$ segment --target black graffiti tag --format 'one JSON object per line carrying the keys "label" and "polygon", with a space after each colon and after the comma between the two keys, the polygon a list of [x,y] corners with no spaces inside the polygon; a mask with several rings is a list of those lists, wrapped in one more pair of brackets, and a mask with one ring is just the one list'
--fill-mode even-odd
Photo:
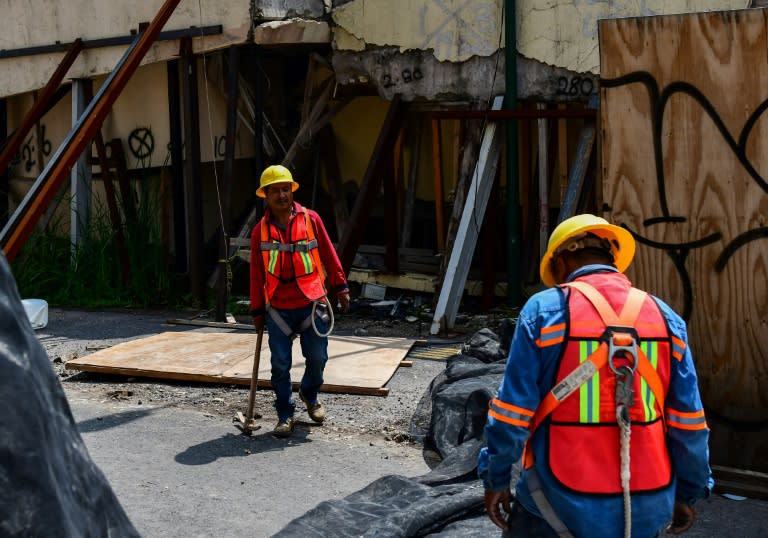
{"label": "black graffiti tag", "polygon": [[134,157],[140,160],[146,159],[152,155],[155,147],[155,141],[151,129],[143,127],[135,129],[129,134],[128,141],[129,150]]}
{"label": "black graffiti tag", "polygon": [[[22,147],[14,156],[9,166],[15,166],[23,163],[25,171],[29,174],[37,162],[36,153],[36,148],[33,135],[32,134]],[[50,155],[52,147],[51,141],[46,138],[45,134],[46,128],[42,123],[40,126],[40,138],[39,142],[42,156],[46,157]],[[44,163],[39,163],[41,169]]]}
{"label": "black graffiti tag", "polygon": [[[600,80],[601,88],[615,88],[632,84],[640,84],[646,88],[651,112],[651,124],[657,187],[661,211],[661,215],[645,220],[643,224],[646,228],[658,224],[687,222],[687,217],[671,214],[668,204],[664,166],[664,156],[662,138],[662,128],[667,105],[673,95],[678,93],[684,94],[696,101],[711,119],[728,147],[730,148],[752,180],[759,188],[768,194],[768,182],[750,161],[746,153],[746,144],[752,130],[762,115],[768,108],[768,99],[764,100],[750,115],[737,139],[733,137],[713,105],[698,88],[689,83],[680,81],[673,82],[661,88],[652,74],[644,71],[637,71],[617,78]],[[638,241],[651,247],[665,251],[672,259],[683,284],[684,298],[684,311],[683,316],[686,321],[690,319],[693,307],[693,297],[692,288],[685,262],[691,249],[703,247],[721,240],[722,236],[719,232],[681,244],[659,243],[644,237],[636,230],[629,230]],[[768,227],[759,227],[741,233],[733,238],[728,239],[716,262],[714,269],[718,274],[724,271],[728,262],[738,250],[753,241],[768,239]]]}

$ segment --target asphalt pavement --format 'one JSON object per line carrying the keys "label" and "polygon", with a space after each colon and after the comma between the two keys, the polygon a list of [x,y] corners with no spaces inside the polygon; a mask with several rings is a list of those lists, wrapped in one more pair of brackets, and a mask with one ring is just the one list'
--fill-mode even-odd
{"label": "asphalt pavement", "polygon": [[406,443],[392,443],[374,438],[332,436],[320,433],[314,425],[302,424],[290,439],[275,439],[266,426],[247,438],[226,420],[189,410],[83,399],[70,394],[70,404],[80,432],[93,459],[107,477],[129,517],[139,532],[145,537],[268,537],[322,501],[343,497],[386,475],[418,476],[428,471],[419,446]]}
{"label": "asphalt pavement", "polygon": [[[275,439],[266,426],[247,437],[221,417],[173,407],[158,407],[86,398],[70,393],[69,401],[80,432],[93,459],[106,476],[135,527],[145,537],[268,537],[323,501],[341,498],[386,475],[419,476],[429,471],[418,444],[387,442],[372,436],[367,439],[358,435],[326,434],[310,422],[301,423],[294,436],[288,439]],[[768,501],[714,495],[697,505],[698,517],[694,528],[683,536],[760,538],[768,536]]]}
{"label": "asphalt pavement", "polygon": [[[267,415],[252,437],[243,436],[226,417],[203,408],[184,407],[176,404],[109,398],[109,391],[98,387],[85,388],[78,382],[62,382],[79,429],[92,458],[104,473],[135,527],[144,537],[269,537],[323,501],[337,499],[358,491],[384,475],[419,476],[429,471],[418,443],[396,442],[370,428],[355,429],[338,424],[379,415],[366,426],[377,424],[382,418],[403,413],[409,407],[398,400],[417,399],[443,364],[415,358],[413,368],[400,368],[388,385],[393,392],[386,398],[327,395],[332,421],[322,427],[311,424],[305,416],[290,439],[275,439],[269,432],[274,423]],[[97,343],[104,346],[158,332],[163,316],[53,311],[50,327],[37,333],[52,358],[86,352]],[[768,501],[716,495],[698,504],[698,522],[685,536],[762,538],[768,535]],[[240,391],[237,401],[244,405],[246,391]],[[332,528],[326,536],[334,536]]]}

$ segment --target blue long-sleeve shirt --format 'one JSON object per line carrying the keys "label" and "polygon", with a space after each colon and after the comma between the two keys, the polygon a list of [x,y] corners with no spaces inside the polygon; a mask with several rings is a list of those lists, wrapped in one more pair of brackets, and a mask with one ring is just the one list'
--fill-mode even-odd
{"label": "blue long-sleeve shirt", "polygon": [[[533,295],[521,310],[510,350],[505,373],[496,398],[507,404],[533,412],[553,386],[564,344],[538,348],[536,342],[544,328],[567,323],[566,295],[558,288],[552,288]],[[632,494],[632,536],[654,536],[671,518],[675,500],[691,504],[708,496],[714,483],[709,466],[708,428],[694,430],[668,427],[666,439],[673,470],[673,479],[669,486],[661,490]],[[531,444],[543,491],[556,513],[575,536],[613,537],[622,535],[624,527],[623,496],[585,495],[566,489],[552,475],[547,464],[548,425],[546,421],[535,431]],[[530,432],[527,427],[511,425],[489,415],[485,431],[487,446],[482,449],[478,461],[478,472],[486,490],[499,491],[510,488],[511,465],[519,461]],[[687,342],[686,322],[662,301],[654,297],[673,336],[685,343],[685,350],[681,360],[672,360],[666,406],[682,413],[699,413],[703,409],[698,388],[696,371]],[[541,516],[530,494],[524,470],[516,486],[516,499],[531,513]],[[616,272],[615,268],[605,265],[587,265],[572,273],[567,281],[595,272]]]}

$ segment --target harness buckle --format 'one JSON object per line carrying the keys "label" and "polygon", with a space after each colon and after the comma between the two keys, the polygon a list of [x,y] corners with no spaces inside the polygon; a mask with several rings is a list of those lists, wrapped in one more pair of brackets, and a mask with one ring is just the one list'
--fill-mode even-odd
{"label": "harness buckle", "polygon": [[637,346],[638,336],[636,330],[631,327],[615,327],[609,326],[601,339],[607,341],[608,345],[608,365],[612,372],[617,375],[626,375],[628,369],[634,375],[638,365],[638,355]]}

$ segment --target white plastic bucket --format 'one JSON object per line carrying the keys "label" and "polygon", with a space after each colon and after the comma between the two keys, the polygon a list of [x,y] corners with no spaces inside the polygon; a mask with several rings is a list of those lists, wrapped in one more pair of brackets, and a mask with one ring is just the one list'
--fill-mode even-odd
{"label": "white plastic bucket", "polygon": [[33,329],[40,329],[46,327],[48,322],[48,304],[45,300],[39,299],[23,299],[22,302],[27,316],[31,324]]}

